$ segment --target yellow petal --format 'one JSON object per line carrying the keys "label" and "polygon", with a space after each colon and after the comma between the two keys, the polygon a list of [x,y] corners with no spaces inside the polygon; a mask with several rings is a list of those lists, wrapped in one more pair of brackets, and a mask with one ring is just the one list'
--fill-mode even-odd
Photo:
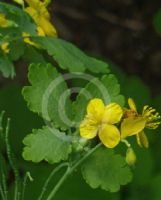
{"label": "yellow petal", "polygon": [[[28,4],[29,5],[25,10],[25,11],[32,8],[33,9],[36,11],[33,11],[37,13],[37,15],[41,16],[41,15],[47,19],[49,20],[50,19],[50,15],[46,7],[46,3],[44,2],[42,2],[38,0],[25,0]],[[30,15],[30,12],[29,13]],[[32,16],[33,18],[33,15]]]}
{"label": "yellow petal", "polygon": [[50,36],[57,36],[57,32],[55,28],[50,22],[50,21],[45,18],[46,17],[40,16],[39,17],[39,18],[37,22],[38,26],[40,26],[43,30],[45,34],[45,35]]}
{"label": "yellow petal", "polygon": [[3,52],[6,53],[6,54],[10,52],[9,45],[9,43],[7,42],[5,42],[0,45],[0,46]]}
{"label": "yellow petal", "polygon": [[136,136],[138,145],[141,147],[144,146],[146,148],[150,147],[149,146],[149,142],[147,137],[143,131],[139,132]]}
{"label": "yellow petal", "polygon": [[125,118],[121,124],[121,138],[123,139],[129,136],[135,135],[142,131],[145,127],[146,121],[146,119],[142,117],[139,117],[135,118]]}
{"label": "yellow petal", "polygon": [[39,3],[41,1],[37,0],[25,0],[25,1],[28,5],[32,7],[36,7]]}
{"label": "yellow petal", "polygon": [[94,119],[98,122],[99,122],[103,119],[102,118],[104,111],[105,107],[103,101],[101,99],[95,98],[93,99],[88,103],[87,108],[87,113],[89,117]]}
{"label": "yellow petal", "polygon": [[128,99],[128,104],[130,108],[131,109],[137,112],[136,106],[134,100],[131,98]]}
{"label": "yellow petal", "polygon": [[126,161],[128,164],[129,165],[134,165],[136,162],[136,157],[135,153],[131,147],[130,146],[127,150],[126,155]]}
{"label": "yellow petal", "polygon": [[85,120],[81,122],[83,123],[81,123],[79,128],[81,137],[88,139],[92,139],[92,138],[96,137],[98,129],[98,126],[96,122],[90,119],[85,119]]}
{"label": "yellow petal", "polygon": [[122,110],[121,106],[115,103],[111,103],[105,107],[105,110],[102,121],[104,122],[102,123],[114,124],[119,122],[120,121],[123,114],[123,110]]}
{"label": "yellow petal", "polygon": [[43,30],[39,25],[37,28],[37,34],[40,36],[45,36],[45,34]]}
{"label": "yellow petal", "polygon": [[8,20],[6,19],[4,14],[2,13],[0,13],[0,27],[6,28],[8,25]]}
{"label": "yellow petal", "polygon": [[37,23],[39,15],[38,17],[38,15],[37,11],[32,7],[27,7],[26,9],[25,7],[25,12],[26,12],[32,17],[35,22],[36,23]]}
{"label": "yellow petal", "polygon": [[108,125],[102,126],[104,127],[100,130],[99,135],[99,137],[102,143],[108,148],[114,148],[120,141],[120,133],[116,126],[107,124]]}

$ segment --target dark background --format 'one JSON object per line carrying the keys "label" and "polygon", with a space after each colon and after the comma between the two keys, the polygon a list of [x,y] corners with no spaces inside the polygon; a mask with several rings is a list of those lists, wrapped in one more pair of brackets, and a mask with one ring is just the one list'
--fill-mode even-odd
{"label": "dark background", "polygon": [[[111,60],[112,62],[116,64],[128,74],[131,75],[138,75],[150,88],[153,95],[157,95],[161,93],[161,37],[156,32],[153,25],[153,19],[155,14],[161,6],[161,0],[53,0],[49,7],[50,12],[52,17],[52,21],[55,25],[58,31],[59,37],[60,37],[73,43],[83,50],[95,56],[99,56],[105,59]],[[22,84],[26,83],[26,78],[27,68],[23,67],[23,61],[19,61],[17,64],[17,74],[15,81],[21,82]],[[14,2],[11,0],[0,0],[6,2]],[[3,83],[7,81],[2,81]]]}
{"label": "dark background", "polygon": [[161,1],[153,0],[54,0],[50,9],[52,15],[52,19],[58,31],[60,37],[72,42],[82,49],[95,55],[99,55],[108,59],[118,65],[126,72],[131,75],[138,75],[151,89],[153,94],[160,94],[161,88],[161,37],[156,32],[153,26],[153,18],[155,13],[161,6]]}

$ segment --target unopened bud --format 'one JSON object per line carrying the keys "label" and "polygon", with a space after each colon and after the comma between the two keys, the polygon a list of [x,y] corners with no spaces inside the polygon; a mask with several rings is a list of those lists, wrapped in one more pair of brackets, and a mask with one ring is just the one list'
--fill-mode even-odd
{"label": "unopened bud", "polygon": [[135,164],[137,159],[134,151],[130,146],[127,150],[126,155],[126,162],[129,163],[127,164],[131,166]]}

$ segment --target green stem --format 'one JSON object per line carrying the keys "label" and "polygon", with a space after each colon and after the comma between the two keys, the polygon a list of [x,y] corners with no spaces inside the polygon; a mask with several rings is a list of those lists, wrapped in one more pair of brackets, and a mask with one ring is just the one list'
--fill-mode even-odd
{"label": "green stem", "polygon": [[49,195],[46,200],[52,200],[55,195],[59,189],[61,185],[62,185],[69,175],[70,173],[70,168],[69,165],[66,171],[59,181],[58,182],[54,188]]}
{"label": "green stem", "polygon": [[55,196],[57,192],[61,186],[71,173],[73,173],[74,170],[81,164],[95,151],[103,144],[98,144],[83,156],[82,159],[81,159],[72,166],[68,166],[68,167],[65,173],[64,174],[53,189],[49,195],[46,200],[53,200],[53,199]]}
{"label": "green stem", "polygon": [[23,182],[22,192],[22,196],[21,200],[24,200],[25,192],[27,180],[28,177],[27,172],[24,177]]}
{"label": "green stem", "polygon": [[2,189],[4,192],[5,199],[9,199],[7,197],[7,187],[6,178],[6,174],[4,168],[4,164],[5,162],[3,157],[0,153],[0,166],[1,164],[0,168],[1,170],[0,171],[2,178],[1,176],[2,182]]}
{"label": "green stem", "polygon": [[123,142],[128,148],[132,146],[131,145],[126,139],[122,139],[121,142]]}
{"label": "green stem", "polygon": [[2,175],[2,180],[4,192],[5,199],[7,200],[8,199],[7,195],[8,197],[7,192],[8,194],[7,190],[6,181],[6,177],[4,173]]}
{"label": "green stem", "polygon": [[42,200],[42,196],[43,198],[45,191],[46,193],[47,187],[48,185],[51,180],[56,173],[62,168],[66,166],[69,166],[69,163],[65,162],[67,163],[63,163],[59,165],[55,168],[53,170],[47,179],[43,186],[42,191],[38,199],[38,200]]}
{"label": "green stem", "polygon": [[8,119],[6,129],[5,136],[5,140],[7,152],[8,159],[12,169],[13,169],[14,174],[15,178],[15,189],[14,196],[14,200],[19,200],[20,194],[19,189],[19,185],[18,187],[20,179],[18,170],[17,169],[14,163],[13,159],[13,155],[12,155],[10,146],[8,138],[10,125],[10,119]]}
{"label": "green stem", "polygon": [[0,136],[2,140],[3,138],[3,128],[2,123],[5,112],[6,111],[2,111],[0,115]]}
{"label": "green stem", "polygon": [[0,193],[2,200],[6,200],[3,190],[1,184],[0,185]]}

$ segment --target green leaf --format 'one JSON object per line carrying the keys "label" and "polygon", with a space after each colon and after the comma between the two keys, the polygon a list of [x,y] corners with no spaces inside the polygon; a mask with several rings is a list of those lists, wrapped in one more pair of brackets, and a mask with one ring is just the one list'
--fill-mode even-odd
{"label": "green leaf", "polygon": [[124,158],[120,155],[114,154],[114,151],[110,149],[104,148],[106,147],[101,147],[90,156],[85,162],[82,166],[82,172],[83,176],[86,181],[92,188],[96,188],[101,187],[101,189],[112,192],[117,192],[120,188],[121,185],[125,185],[130,182],[132,178],[132,174],[130,169],[127,165]]}
{"label": "green leaf", "polygon": [[117,80],[115,76],[111,74],[108,75],[104,75],[100,80],[97,78],[92,79],[86,86],[86,87],[82,89],[77,97],[76,101],[74,104],[75,109],[75,113],[79,113],[79,115],[76,115],[75,119],[77,123],[78,122],[83,119],[83,118],[85,114],[87,105],[90,99],[95,98],[99,98],[103,99],[104,103],[107,104],[112,103],[110,102],[115,102],[121,105],[122,107],[124,104],[124,97],[118,93],[120,93],[120,87]]}
{"label": "green leaf", "polygon": [[42,54],[43,53],[39,52],[39,50],[31,46],[27,45],[26,44],[25,51],[23,57],[23,58],[28,64],[33,63],[37,64],[42,63],[40,64],[45,63],[46,63],[45,59]]}
{"label": "green leaf", "polygon": [[28,77],[29,81],[31,84],[31,86],[27,86],[23,89],[22,93],[24,97],[28,104],[29,109],[34,112],[38,113],[39,115],[43,117],[43,119],[54,122],[55,127],[62,127],[60,128],[64,129],[68,128],[71,124],[68,121],[71,115],[71,102],[69,97],[70,93],[67,87],[66,83],[62,77],[57,71],[54,67],[49,64],[32,64],[29,68],[29,72]]}
{"label": "green leaf", "polygon": [[23,151],[23,158],[26,160],[36,162],[36,163],[41,161],[44,160],[52,164],[55,163],[62,161],[60,160],[65,160],[69,157],[68,156],[71,151],[71,146],[69,138],[65,135],[65,133],[59,131],[59,130],[45,126],[41,129],[34,129],[32,133],[32,134],[27,135],[23,141],[23,142],[26,146]]}
{"label": "green leaf", "polygon": [[62,69],[67,70],[70,72],[83,72],[87,70],[94,73],[109,73],[108,64],[104,62],[88,56],[85,54],[75,46],[72,44],[61,39],[56,38],[42,37],[36,37],[38,38],[33,38],[33,40],[41,45],[43,49],[47,50],[48,54],[52,56],[53,56],[54,59],[59,65]]}
{"label": "green leaf", "polygon": [[159,9],[156,13],[153,20],[154,27],[157,33],[160,34],[161,37],[161,9]]}
{"label": "green leaf", "polygon": [[14,67],[12,63],[8,58],[7,55],[0,53],[0,70],[2,73],[4,77],[12,77],[13,78],[15,74]]}
{"label": "green leaf", "polygon": [[22,33],[23,32],[27,32],[31,34],[36,35],[36,26],[32,18],[24,11],[20,8],[17,7],[10,4],[4,3],[0,3],[0,13],[4,13],[6,17],[6,19],[12,21],[13,23],[14,24],[10,27],[6,28],[0,28],[0,33],[4,33],[5,36],[9,34],[9,35],[13,35],[15,37],[19,35],[20,37]]}
{"label": "green leaf", "polygon": [[11,41],[9,44],[9,48],[10,50],[9,54],[9,58],[11,61],[15,61],[19,59],[24,53],[24,43],[22,39],[18,39],[18,40]]}

